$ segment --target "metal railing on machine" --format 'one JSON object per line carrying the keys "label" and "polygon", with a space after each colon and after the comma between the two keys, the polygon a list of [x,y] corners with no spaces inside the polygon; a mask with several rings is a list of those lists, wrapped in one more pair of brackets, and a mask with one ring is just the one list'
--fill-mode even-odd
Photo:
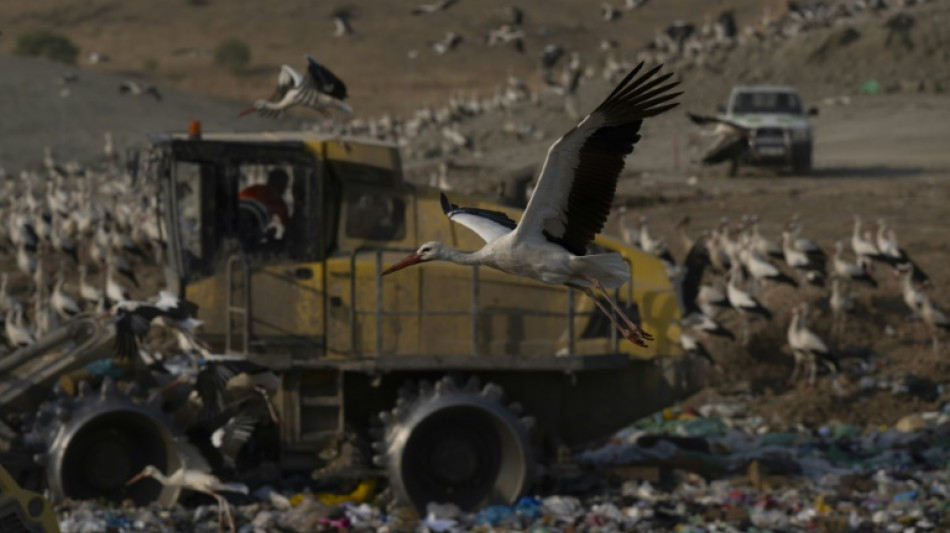
{"label": "metal railing on machine", "polygon": [[[561,317],[566,320],[567,356],[577,355],[577,339],[575,324],[577,318],[595,315],[598,311],[576,311],[575,306],[576,291],[568,290],[565,311],[553,311],[510,309],[485,309],[480,306],[481,283],[479,266],[472,267],[471,274],[469,306],[465,309],[451,310],[428,310],[421,308],[414,310],[386,310],[384,306],[382,273],[383,269],[383,253],[410,253],[416,250],[401,248],[386,248],[365,247],[354,250],[350,255],[349,273],[350,277],[350,299],[349,326],[351,337],[350,342],[354,354],[367,355],[359,350],[358,325],[361,316],[374,316],[376,330],[375,341],[375,355],[383,355],[384,327],[384,317],[389,316],[469,316],[471,324],[471,355],[479,355],[479,332],[483,315],[498,315],[517,314],[532,317]],[[356,273],[357,257],[364,254],[373,254],[375,258],[375,306],[371,309],[359,309],[357,303],[357,292]],[[614,352],[619,352],[619,338],[615,328],[610,328],[610,349]],[[633,268],[631,263],[631,277],[626,286],[628,302],[633,302]]]}

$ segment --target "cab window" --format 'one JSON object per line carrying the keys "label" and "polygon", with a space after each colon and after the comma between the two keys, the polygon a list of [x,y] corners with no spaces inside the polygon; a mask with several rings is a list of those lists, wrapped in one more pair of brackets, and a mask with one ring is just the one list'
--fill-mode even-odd
{"label": "cab window", "polygon": [[405,235],[405,202],[401,197],[376,191],[362,190],[349,190],[345,198],[346,209],[345,226],[345,233],[347,238],[384,241],[401,240]]}

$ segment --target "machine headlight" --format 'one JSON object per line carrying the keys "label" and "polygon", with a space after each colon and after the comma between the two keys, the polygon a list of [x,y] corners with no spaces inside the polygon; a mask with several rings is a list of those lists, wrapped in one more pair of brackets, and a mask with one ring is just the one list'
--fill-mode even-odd
{"label": "machine headlight", "polygon": [[790,130],[792,141],[808,141],[811,137],[811,132],[810,128],[798,128]]}

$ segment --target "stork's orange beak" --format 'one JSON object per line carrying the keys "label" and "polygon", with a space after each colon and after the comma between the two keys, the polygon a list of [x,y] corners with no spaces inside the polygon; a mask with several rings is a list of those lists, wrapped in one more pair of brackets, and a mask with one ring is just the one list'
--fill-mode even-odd
{"label": "stork's orange beak", "polygon": [[241,117],[254,112],[257,111],[257,107],[251,106],[239,113],[238,117]]}
{"label": "stork's orange beak", "polygon": [[406,257],[398,263],[394,265],[382,272],[382,275],[386,275],[391,273],[416,264],[422,262],[421,256],[417,253],[413,253]]}
{"label": "stork's orange beak", "polygon": [[133,484],[137,482],[145,477],[144,473],[139,473],[139,474],[135,476],[128,481],[127,481],[125,485],[128,486]]}

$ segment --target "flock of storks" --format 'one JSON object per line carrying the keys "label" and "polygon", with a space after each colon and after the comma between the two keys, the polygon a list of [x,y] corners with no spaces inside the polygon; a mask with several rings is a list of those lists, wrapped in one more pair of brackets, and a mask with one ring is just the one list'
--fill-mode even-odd
{"label": "flock of storks", "polygon": [[[812,240],[802,236],[802,222],[796,215],[785,223],[779,239],[770,239],[761,231],[758,216],[747,216],[734,226],[724,219],[715,227],[703,231],[697,239],[688,233],[689,217],[685,218],[676,225],[678,235],[688,253],[681,265],[674,265],[666,240],[652,236],[645,216],[641,218],[639,227],[631,227],[624,212],[621,216],[621,230],[624,240],[665,261],[679,286],[684,312],[681,325],[684,331],[681,341],[685,350],[708,359],[714,365],[719,367],[701,341],[695,335],[728,337],[746,346],[750,340],[749,320],[755,317],[772,321],[774,312],[762,303],[761,294],[777,285],[823,288],[821,297],[830,313],[829,334],[835,339],[841,338],[847,326],[847,319],[858,311],[852,292],[858,287],[874,290],[887,283],[880,276],[881,268],[891,269],[898,278],[896,285],[911,317],[924,325],[931,340],[934,357],[939,353],[941,336],[950,329],[950,319],[932,300],[932,282],[924,270],[899,244],[895,231],[882,219],[877,219],[874,231],[863,228],[861,216],[854,215],[851,236],[836,241],[830,254]],[[834,373],[838,370],[840,353],[828,345],[814,329],[809,328],[811,294],[799,291],[788,326],[787,343],[796,361],[790,380],[795,381],[803,370],[808,372],[807,382],[814,383],[817,363],[825,363]],[[721,323],[725,309],[738,314],[740,331],[738,337]]]}

